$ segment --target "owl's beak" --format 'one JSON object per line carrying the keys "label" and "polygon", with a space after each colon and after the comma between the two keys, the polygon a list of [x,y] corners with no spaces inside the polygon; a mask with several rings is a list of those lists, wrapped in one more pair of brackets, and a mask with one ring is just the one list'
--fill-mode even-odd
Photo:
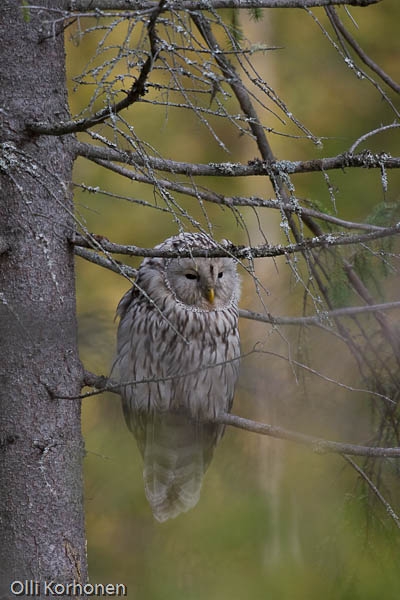
{"label": "owl's beak", "polygon": [[211,305],[214,301],[215,295],[214,288],[210,287],[206,289],[205,296],[209,303],[210,301]]}

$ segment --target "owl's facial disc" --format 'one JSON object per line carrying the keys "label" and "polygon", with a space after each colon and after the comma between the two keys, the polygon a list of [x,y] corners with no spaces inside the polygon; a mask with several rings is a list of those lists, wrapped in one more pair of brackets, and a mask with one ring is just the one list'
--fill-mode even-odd
{"label": "owl's facial disc", "polygon": [[207,269],[199,268],[196,262],[192,260],[193,264],[193,268],[184,272],[184,275],[187,280],[194,282],[198,285],[204,297],[210,304],[214,304],[215,295],[215,291],[213,279],[213,267],[214,266],[210,265],[210,277],[207,277]]}
{"label": "owl's facial disc", "polygon": [[226,258],[217,258],[211,259],[203,258],[191,259],[172,259],[166,266],[165,279],[167,285],[174,295],[183,303],[192,306],[196,306],[204,310],[213,310],[223,308],[229,304],[237,287],[237,277],[236,270],[233,260]]}

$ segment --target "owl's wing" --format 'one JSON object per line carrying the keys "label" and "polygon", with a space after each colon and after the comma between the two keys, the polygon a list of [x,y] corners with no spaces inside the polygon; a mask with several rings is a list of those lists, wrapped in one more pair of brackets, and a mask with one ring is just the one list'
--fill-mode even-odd
{"label": "owl's wing", "polygon": [[134,286],[127,291],[121,299],[117,307],[116,313],[116,317],[120,317],[121,321],[124,318],[129,307],[134,298],[138,296],[138,291]]}
{"label": "owl's wing", "polygon": [[156,519],[162,522],[194,507],[198,502],[204,474],[211,460],[216,443],[221,434],[219,425],[197,422],[190,419],[184,413],[172,412],[165,413],[155,412],[151,414],[137,415],[132,427],[144,460],[144,467],[143,471],[146,495]]}

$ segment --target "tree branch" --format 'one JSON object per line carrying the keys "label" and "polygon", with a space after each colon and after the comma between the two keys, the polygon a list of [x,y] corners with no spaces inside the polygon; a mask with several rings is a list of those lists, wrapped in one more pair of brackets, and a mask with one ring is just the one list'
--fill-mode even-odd
{"label": "tree branch", "polygon": [[328,15],[338,34],[342,36],[353,49],[362,61],[373,71],[390,87],[397,93],[400,94],[400,85],[395,82],[387,73],[368,56],[347,30],[333,7],[328,7],[326,10]]}
{"label": "tree branch", "polygon": [[130,278],[135,278],[137,274],[137,270],[115,259],[113,261],[97,253],[92,250],[88,250],[79,246],[75,246],[74,253],[84,259],[97,265],[108,269],[116,273],[121,274]]}
{"label": "tree branch", "polygon": [[90,160],[114,161],[135,166],[151,168],[160,171],[189,176],[209,176],[232,177],[255,176],[275,176],[302,173],[321,172],[337,169],[344,169],[349,167],[389,169],[400,168],[400,157],[393,157],[386,153],[376,154],[366,150],[358,154],[345,153],[332,157],[302,161],[273,161],[269,162],[256,159],[245,165],[241,163],[211,163],[205,164],[180,162],[121,150],[74,141],[75,153]]}
{"label": "tree branch", "polygon": [[344,443],[329,440],[300,433],[280,427],[267,424],[237,416],[229,413],[224,413],[215,419],[215,422],[222,424],[231,426],[255,433],[293,442],[311,447],[314,452],[321,453],[332,453],[353,455],[357,456],[380,457],[393,457],[400,458],[400,447],[395,447],[391,448],[366,446]]}
{"label": "tree branch", "polygon": [[[380,2],[382,0],[170,0],[167,7],[172,10],[201,10],[231,8],[247,9],[252,8],[311,8],[321,6],[347,5],[352,6],[366,7]],[[70,0],[69,5],[69,10],[73,12],[78,12],[93,11],[94,8],[100,11],[105,10],[130,10],[139,11],[148,10],[153,8],[158,5],[154,2],[142,0]]]}
{"label": "tree branch", "polygon": [[300,325],[304,326],[324,323],[330,319],[341,317],[351,317],[362,314],[373,312],[387,311],[400,309],[400,301],[391,302],[362,306],[346,307],[327,311],[323,311],[319,314],[299,317],[282,317],[245,310],[239,310],[239,316],[246,319],[259,321],[275,325]]}
{"label": "tree branch", "polygon": [[230,86],[236,97],[242,111],[248,120],[249,126],[257,142],[257,145],[264,161],[273,161],[274,157],[273,153],[250,97],[249,92],[243,84],[234,67],[230,62],[219,45],[212,31],[209,21],[205,18],[203,14],[192,12],[191,17],[197,28],[205,41],[221,71],[225,81],[228,81]]}
{"label": "tree branch", "polygon": [[[367,223],[361,223],[344,220],[329,214],[301,206],[296,206],[292,203],[283,205],[278,199],[265,199],[254,196],[250,197],[232,196],[228,196],[208,190],[203,190],[185,185],[179,182],[172,181],[158,178],[157,181],[159,188],[170,190],[212,203],[230,208],[235,207],[270,208],[272,209],[284,210],[290,213],[295,213],[299,215],[305,215],[320,220],[348,229],[353,229],[369,231],[375,231],[384,229],[383,227]],[[94,160],[95,163],[120,175],[129,179],[154,186],[154,178],[150,177],[109,161],[98,160]],[[153,205],[148,204],[148,208],[155,208]],[[156,208],[160,210],[160,206]]]}
{"label": "tree branch", "polygon": [[[277,426],[273,426],[268,424],[248,419],[229,413],[222,413],[212,421],[213,422],[242,429],[251,432],[263,435],[293,442],[303,445],[310,446],[314,452],[321,453],[333,453],[360,456],[390,458],[400,458],[400,447],[378,447],[358,445],[332,441],[321,438],[300,433]],[[79,397],[82,399],[108,391],[119,395],[120,391],[119,384],[103,376],[98,376],[89,372],[85,372],[84,384],[90,387],[94,387],[96,391],[85,394]]]}
{"label": "tree branch", "polygon": [[360,136],[351,146],[348,152],[353,154],[357,146],[359,145],[367,139],[382,132],[392,129],[396,128],[400,128],[400,123],[394,123],[387,125],[383,125]]}
{"label": "tree branch", "polygon": [[[215,249],[206,250],[194,248],[189,251],[183,250],[178,253],[174,251],[164,251],[152,248],[144,248],[132,245],[123,245],[114,243],[102,236],[96,236],[97,246],[110,253],[134,256],[171,258],[182,257],[211,257],[232,256],[238,259],[250,259],[283,256],[317,248],[332,248],[330,247],[364,243],[365,244],[374,240],[396,235],[400,232],[400,222],[395,225],[367,233],[351,235],[343,233],[333,234],[324,234],[311,238],[305,238],[302,242],[284,245],[279,244],[274,246],[262,245],[253,247],[228,245]],[[76,233],[73,243],[77,246],[88,248],[94,247],[92,241]]]}
{"label": "tree branch", "polygon": [[[357,315],[374,312],[387,311],[400,309],[400,301],[394,301],[385,303],[341,308],[328,311],[323,311],[319,314],[297,317],[275,316],[268,314],[260,313],[243,309],[239,309],[239,317],[247,319],[274,325],[298,325],[302,326],[315,325],[319,325],[330,319],[341,317],[351,317]],[[118,274],[121,274],[133,279],[137,276],[137,270],[117,260],[111,261],[107,258],[91,250],[76,246],[75,249],[75,254],[80,257],[101,267],[106,268]]]}
{"label": "tree branch", "polygon": [[[102,123],[113,114],[116,114],[138,101],[147,92],[146,87],[147,80],[159,52],[157,41],[158,41],[155,29],[157,20],[159,16],[165,9],[166,0],[160,0],[160,2],[154,5],[148,24],[147,28],[150,45],[150,53],[147,59],[144,63],[137,78],[124,99],[99,111],[91,117],[80,119],[76,121],[60,122],[56,124],[51,124],[44,122],[33,122],[27,124],[27,129],[35,134],[50,135],[62,135],[80,132],[88,130],[92,126]],[[93,1],[91,1],[92,8],[93,10]]]}
{"label": "tree branch", "polygon": [[398,528],[400,529],[400,519],[396,512],[393,509],[389,502],[385,498],[373,482],[363,470],[352,460],[349,456],[343,455],[344,460],[345,459],[367,484],[383,505],[389,515],[393,520]]}
{"label": "tree branch", "polygon": [[[303,244],[303,236],[292,213],[286,209],[293,199],[288,197],[288,184],[290,180],[289,174],[295,172],[294,170],[286,170],[287,163],[277,162],[267,139],[266,134],[260,122],[252,100],[238,72],[226,58],[213,35],[211,28],[204,16],[195,14],[192,17],[210,49],[212,50],[215,60],[219,65],[225,80],[230,86],[238,101],[245,116],[249,121],[252,132],[257,142],[258,149],[262,160],[256,159],[248,163],[249,165],[258,164],[269,165],[282,165],[284,168],[265,169],[277,197],[281,201],[282,209],[290,229],[297,244]],[[300,245],[299,249],[308,265],[312,276],[324,297],[328,308],[332,310],[332,301],[316,267],[322,265],[314,252]],[[320,238],[323,232],[319,224],[311,216],[299,213],[299,217],[302,221],[316,237],[314,239]],[[347,343],[356,356],[358,351],[351,336],[337,318],[336,324],[341,335],[347,338]]]}

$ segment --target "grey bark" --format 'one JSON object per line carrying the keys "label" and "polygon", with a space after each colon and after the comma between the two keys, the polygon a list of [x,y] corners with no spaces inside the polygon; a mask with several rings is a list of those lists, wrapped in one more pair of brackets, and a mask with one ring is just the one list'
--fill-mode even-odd
{"label": "grey bark", "polygon": [[[73,227],[70,187],[73,159],[72,143],[67,137],[32,136],[25,130],[25,123],[47,117],[51,120],[68,119],[64,63],[63,32],[47,32],[43,26],[46,16],[44,11],[23,9],[18,0],[3,0],[0,9],[0,325],[0,598],[12,598],[9,587],[12,580],[26,580],[68,582],[86,582],[87,575],[84,528],[82,474],[83,446],[80,425],[80,401],[58,399],[57,395],[75,397],[79,394],[83,378],[82,368],[78,358],[73,249],[69,241]],[[47,0],[47,7],[62,8],[62,0]],[[46,5],[43,0],[34,4]]]}

